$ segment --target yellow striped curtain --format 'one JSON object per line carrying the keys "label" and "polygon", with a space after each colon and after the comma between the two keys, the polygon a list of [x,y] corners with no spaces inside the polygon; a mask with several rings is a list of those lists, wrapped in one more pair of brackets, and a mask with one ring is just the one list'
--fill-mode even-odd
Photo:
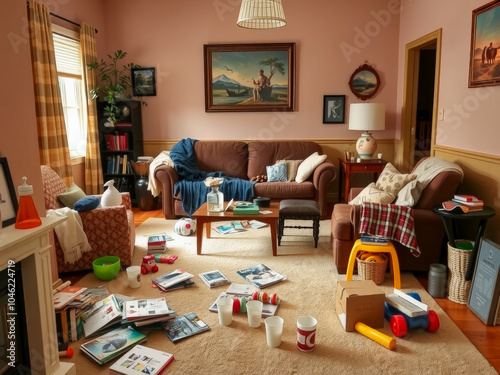
{"label": "yellow striped curtain", "polygon": [[95,35],[95,31],[93,27],[85,23],[81,23],[80,40],[82,53],[82,57],[84,76],[87,98],[87,140],[85,164],[85,182],[87,194],[100,194],[103,190],[103,177],[101,163],[99,144],[98,121],[97,116],[96,101],[89,96],[90,89],[96,87],[97,83],[97,70],[87,70],[87,65],[97,61],[97,55]]}
{"label": "yellow striped curtain", "polygon": [[50,15],[47,7],[32,0],[28,0],[29,6],[28,16],[29,20],[30,41],[34,84],[36,114],[38,133],[40,160],[41,164],[50,166],[62,179],[66,186],[70,186],[73,181],[72,170],[63,111],[59,88],[54,51]]}

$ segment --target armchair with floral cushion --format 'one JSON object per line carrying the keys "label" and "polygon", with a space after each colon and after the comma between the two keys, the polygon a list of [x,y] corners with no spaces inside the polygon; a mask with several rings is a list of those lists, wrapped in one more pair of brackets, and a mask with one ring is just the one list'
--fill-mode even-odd
{"label": "armchair with floral cushion", "polygon": [[430,263],[439,263],[445,231],[441,218],[433,212],[432,208],[452,198],[462,180],[463,172],[458,165],[436,157],[427,157],[418,162],[410,174],[400,174],[392,164],[387,164],[376,183],[371,184],[365,188],[352,188],[350,194],[348,204],[335,204],[331,219],[333,257],[339,273],[346,273],[348,259],[354,242],[360,238],[361,204],[367,202],[399,205],[413,208],[414,228],[418,246],[421,252],[420,256],[416,257],[411,253],[410,249],[397,242],[393,242],[397,252],[401,269],[415,271],[428,271]]}
{"label": "armchair with floral cushion", "polygon": [[[131,265],[135,242],[135,229],[131,201],[129,193],[122,193],[122,205],[110,207],[100,207],[87,211],[79,212],[84,231],[90,244],[91,250],[84,252],[79,260],[73,263],[66,262],[64,254],[56,234],[55,237],[55,245],[58,269],[58,273],[61,273],[92,269],[92,262],[97,258],[110,255],[119,256],[121,260],[121,265]],[[57,197],[63,198],[66,194],[72,194],[73,185],[69,188],[65,186],[62,180],[53,169],[47,166],[41,166],[41,170],[46,210],[65,207]]]}

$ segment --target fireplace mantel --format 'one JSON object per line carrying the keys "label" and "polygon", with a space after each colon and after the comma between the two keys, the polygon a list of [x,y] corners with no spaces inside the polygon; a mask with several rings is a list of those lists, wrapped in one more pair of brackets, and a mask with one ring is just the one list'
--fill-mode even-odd
{"label": "fireplace mantel", "polygon": [[42,225],[35,228],[22,230],[15,229],[14,225],[0,230],[0,270],[7,269],[9,262],[21,262],[25,305],[30,307],[26,309],[26,317],[29,347],[30,366],[32,374],[76,374],[74,364],[60,362],[59,358],[56,331],[55,314],[53,304],[50,255],[51,247],[49,235],[54,226],[67,219],[65,218],[42,218]]}

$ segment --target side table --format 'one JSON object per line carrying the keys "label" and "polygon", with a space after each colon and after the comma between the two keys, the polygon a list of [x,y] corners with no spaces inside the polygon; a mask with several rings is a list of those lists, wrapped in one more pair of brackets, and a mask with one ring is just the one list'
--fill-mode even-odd
{"label": "side table", "polygon": [[383,170],[388,161],[386,161],[379,159],[362,160],[361,162],[353,162],[347,161],[343,158],[339,158],[339,202],[347,202],[348,197],[350,190],[350,177],[351,173],[376,173],[376,179],[378,176]]}
{"label": "side table", "polygon": [[478,226],[474,244],[467,270],[465,280],[468,281],[472,279],[473,274],[480,242],[486,228],[487,220],[495,215],[495,210],[490,207],[484,206],[483,210],[464,213],[454,213],[444,210],[441,206],[433,207],[433,212],[442,217],[448,239],[451,246],[456,248],[455,241],[458,234],[457,225],[457,221],[463,220],[468,221],[474,221],[478,222]]}

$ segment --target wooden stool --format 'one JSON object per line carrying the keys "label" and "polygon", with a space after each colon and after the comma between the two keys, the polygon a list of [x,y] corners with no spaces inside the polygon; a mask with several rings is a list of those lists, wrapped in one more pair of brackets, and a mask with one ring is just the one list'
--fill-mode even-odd
{"label": "wooden stool", "polygon": [[[309,229],[313,229],[313,235],[315,242],[315,248],[317,247],[319,235],[319,220],[321,213],[318,203],[313,200],[288,199],[280,201],[278,227],[278,246],[280,246],[284,228]],[[313,220],[313,227],[305,226],[285,226],[285,220]]]}
{"label": "wooden stool", "polygon": [[400,270],[399,263],[396,251],[393,245],[390,241],[387,245],[370,245],[362,244],[358,238],[353,246],[350,255],[347,268],[346,277],[347,282],[352,279],[357,253],[361,251],[374,252],[378,252],[389,253],[391,257],[391,274],[393,274],[394,280],[394,287],[399,290],[401,287]]}

